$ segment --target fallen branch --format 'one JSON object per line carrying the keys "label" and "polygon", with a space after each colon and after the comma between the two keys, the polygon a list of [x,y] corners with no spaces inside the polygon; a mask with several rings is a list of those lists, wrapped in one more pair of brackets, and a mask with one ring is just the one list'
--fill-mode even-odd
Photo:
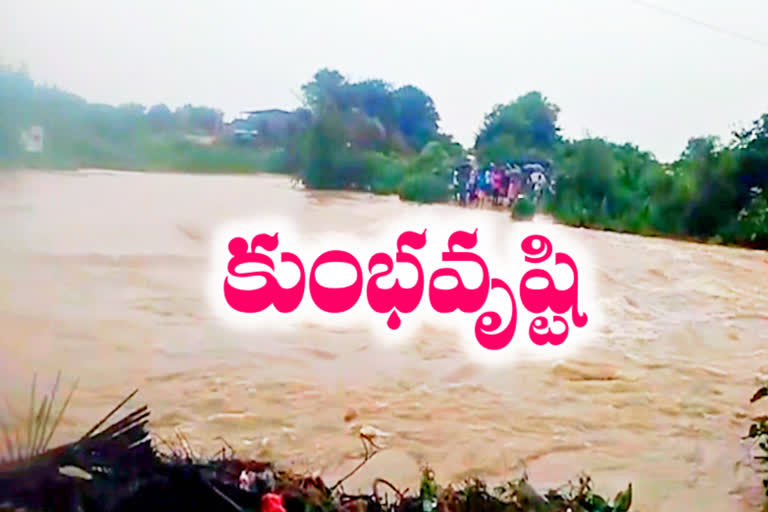
{"label": "fallen branch", "polygon": [[[330,489],[331,492],[335,491],[341,484],[353,475],[367,463],[373,456],[377,454],[380,449],[373,441],[370,437],[361,433],[360,437],[364,450],[364,456],[362,461],[350,472],[334,484]],[[376,449],[369,453],[368,443]]]}

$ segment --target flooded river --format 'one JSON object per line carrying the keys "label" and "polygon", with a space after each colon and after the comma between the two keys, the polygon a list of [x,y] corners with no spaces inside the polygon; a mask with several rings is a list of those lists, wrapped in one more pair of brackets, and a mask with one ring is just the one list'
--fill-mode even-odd
{"label": "flooded river", "polygon": [[0,174],[0,321],[3,328],[0,350],[1,389],[19,411],[25,411],[33,371],[39,374],[39,389],[62,370],[67,385],[78,377],[80,384],[54,442],[68,441],[83,433],[135,387],[141,390],[133,405],[149,404],[153,431],[166,438],[179,428],[199,452],[210,454],[221,447],[221,436],[242,456],[267,457],[298,469],[317,468],[330,483],[356,465],[362,449],[355,430],[366,424],[381,431],[385,448],[344,487],[368,486],[375,474],[413,490],[421,462],[429,462],[442,482],[477,475],[493,481],[519,476],[525,466],[535,487],[557,486],[585,471],[593,477],[598,491],[612,496],[632,481],[636,510],[755,510],[759,482],[743,464],[749,457],[740,439],[761,408],[747,403],[761,377],[768,378],[768,257],[765,253],[584,230],[570,232],[600,261],[598,286],[606,319],[593,350],[558,364],[544,362],[496,370],[473,366],[449,333],[425,328],[412,342],[393,348],[380,347],[364,330],[333,330],[307,324],[298,332],[265,337],[228,329],[212,317],[205,289],[210,235],[220,223],[250,215],[286,212],[312,228],[351,230],[409,208],[439,212],[448,206],[408,206],[393,198],[346,193],[313,193],[292,188],[287,178],[272,176],[210,176],[95,172],[32,172]]}

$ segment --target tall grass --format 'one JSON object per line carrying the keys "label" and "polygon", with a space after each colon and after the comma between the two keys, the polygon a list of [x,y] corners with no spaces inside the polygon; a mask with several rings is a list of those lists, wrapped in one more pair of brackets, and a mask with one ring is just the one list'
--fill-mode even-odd
{"label": "tall grass", "polygon": [[55,417],[51,416],[58,390],[61,376],[59,371],[50,393],[43,395],[38,408],[36,401],[37,374],[33,378],[28,413],[26,417],[16,418],[7,396],[5,400],[7,411],[6,419],[15,420],[15,424],[0,423],[4,442],[0,452],[0,465],[12,463],[31,458],[46,451],[54,434],[60,423],[73,394],[77,387],[76,381]]}

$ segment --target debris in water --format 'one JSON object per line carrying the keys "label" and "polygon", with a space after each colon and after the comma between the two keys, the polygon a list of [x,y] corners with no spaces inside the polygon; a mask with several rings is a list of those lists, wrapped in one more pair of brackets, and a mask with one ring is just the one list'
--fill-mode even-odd
{"label": "debris in water", "polygon": [[368,425],[367,425],[360,428],[359,433],[363,436],[372,439],[389,437],[392,435],[376,428]]}

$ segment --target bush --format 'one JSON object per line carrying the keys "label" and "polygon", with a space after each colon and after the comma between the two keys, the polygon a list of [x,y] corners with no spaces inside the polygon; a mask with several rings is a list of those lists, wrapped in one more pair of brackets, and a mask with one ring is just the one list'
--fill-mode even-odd
{"label": "bush", "polygon": [[[750,439],[756,446],[759,450],[755,458],[760,464],[758,471],[763,477],[763,486],[766,498],[768,495],[768,478],[765,476],[768,475],[768,416],[763,415],[753,418],[754,423],[750,427],[746,439]],[[756,391],[750,401],[750,403],[754,403],[768,395],[768,387],[764,386]],[[768,503],[765,504],[764,510],[768,510]]]}
{"label": "bush", "polygon": [[260,170],[263,170],[267,172],[284,173],[290,172],[292,169],[292,156],[286,149],[278,148],[276,149],[262,150]]}
{"label": "bush", "polygon": [[332,171],[334,173],[337,185],[335,188],[340,189],[365,190],[370,190],[373,182],[374,175],[373,170],[368,163],[365,155],[353,150],[345,149],[334,154]]}
{"label": "bush", "polygon": [[735,222],[727,229],[722,231],[721,234],[725,240],[756,247],[768,247],[768,197],[764,194],[762,190],[756,187],[752,192],[752,198],[746,207],[740,211]]}
{"label": "bush", "polygon": [[438,175],[445,181],[449,180],[454,167],[462,155],[456,156],[455,151],[452,145],[443,143],[436,141],[432,141],[425,146],[416,158],[411,161],[406,173],[410,175],[423,174],[431,174]]}
{"label": "bush", "polygon": [[154,169],[165,169],[195,172],[241,172],[270,171],[269,165],[279,165],[279,161],[273,160],[278,153],[273,154],[267,151],[224,144],[217,144],[210,146],[203,146],[190,141],[178,140],[158,140],[149,145],[144,152],[144,157],[140,167]]}
{"label": "bush", "polygon": [[393,194],[397,193],[405,175],[405,165],[398,159],[386,156],[380,153],[373,153],[368,156],[368,164],[373,173],[373,183],[372,188],[374,193],[381,194]]}
{"label": "bush", "polygon": [[434,174],[414,174],[406,178],[400,187],[399,194],[400,198],[406,200],[424,203],[444,202],[450,199],[450,191],[449,184],[446,180],[439,176]]}
{"label": "bush", "polygon": [[516,201],[512,209],[512,217],[519,220],[526,220],[531,219],[534,215],[536,211],[536,206],[534,202],[527,197],[523,197]]}

